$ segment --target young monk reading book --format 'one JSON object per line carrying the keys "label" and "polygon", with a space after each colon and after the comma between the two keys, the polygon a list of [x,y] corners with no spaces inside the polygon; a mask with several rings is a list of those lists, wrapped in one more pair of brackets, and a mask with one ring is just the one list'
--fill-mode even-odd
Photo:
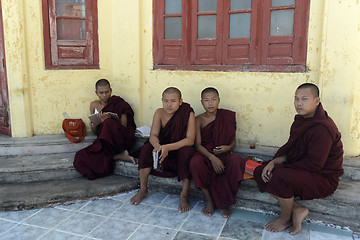
{"label": "young monk reading book", "polygon": [[290,136],[286,144],[279,149],[272,160],[256,168],[254,172],[254,177],[258,185],[261,192],[267,192],[273,195],[279,202],[281,213],[279,217],[264,226],[267,231],[278,232],[286,229],[292,235],[297,234],[301,229],[301,223],[307,216],[310,211],[294,200],[294,197],[299,197],[303,200],[309,200],[317,198],[323,198],[333,193],[338,187],[339,178],[343,173],[342,163],[343,159],[343,146],[340,139],[341,135],[332,119],[327,114],[324,110],[319,97],[319,91],[316,85],[309,83],[304,83],[298,87],[295,93],[294,105],[298,114],[296,116],[290,130]]}
{"label": "young monk reading book", "polygon": [[118,96],[111,96],[112,92],[109,81],[105,79],[101,79],[96,82],[95,88],[95,92],[99,99],[90,103],[90,114],[98,113],[98,117],[102,123],[96,126],[90,121],[90,125],[93,132],[97,134],[97,138],[94,140],[93,144],[81,150],[76,153],[73,165],[81,174],[89,179],[94,179],[110,175],[112,174],[115,166],[115,161],[118,160],[129,161],[135,163],[134,158],[129,155],[128,149],[131,148],[135,140],[135,132],[136,126],[133,119],[134,114],[132,109],[128,103]]}
{"label": "young monk reading book", "polygon": [[[195,139],[195,118],[193,110],[190,105],[182,101],[181,93],[177,88],[169,87],[162,93],[162,101],[163,107],[156,110],[153,119],[149,140],[141,149],[139,157],[139,165],[138,165],[140,180],[140,188],[136,195],[129,200],[133,204],[138,205],[142,200],[148,194],[148,190],[147,186],[149,174],[151,173],[157,176],[164,177],[173,177],[177,176],[179,181],[182,181],[182,188],[178,210],[181,212],[186,212],[190,210],[190,205],[188,201],[188,192],[190,184],[190,177],[189,162],[195,150],[192,146]],[[153,169],[153,152],[159,152],[159,165],[158,170]]]}
{"label": "young monk reading book", "polygon": [[238,191],[239,185],[243,178],[245,165],[244,160],[239,156],[230,152],[236,146],[236,119],[235,112],[223,109],[218,109],[220,101],[218,91],[214,88],[205,88],[201,94],[201,102],[205,110],[205,112],[196,117],[196,140],[195,145],[197,151],[190,161],[190,170],[196,187],[201,189],[205,196],[206,200],[206,206],[202,209],[202,213],[207,216],[212,216],[214,212],[214,208],[217,207],[225,218],[231,217],[232,213],[229,207],[236,202],[235,198]]}

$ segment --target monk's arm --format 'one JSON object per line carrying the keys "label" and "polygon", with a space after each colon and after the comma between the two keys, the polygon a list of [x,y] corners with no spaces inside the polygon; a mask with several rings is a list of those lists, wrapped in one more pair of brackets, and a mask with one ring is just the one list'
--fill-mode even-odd
{"label": "monk's arm", "polygon": [[158,151],[158,150],[160,146],[159,135],[161,127],[160,109],[158,109],[155,113],[153,119],[152,125],[151,128],[149,141],[154,148],[154,151]]}
{"label": "monk's arm", "polygon": [[195,129],[195,116],[193,112],[191,112],[189,118],[188,122],[188,126],[186,136],[185,138],[177,142],[176,142],[169,144],[164,145],[168,151],[178,150],[179,149],[186,146],[190,146],[194,145],[196,132]]}
{"label": "monk's arm", "polygon": [[262,172],[261,177],[262,178],[264,182],[269,182],[272,176],[272,172],[276,164],[281,164],[285,162],[287,158],[286,155],[282,155],[284,156],[277,157],[270,161],[264,168]]}
{"label": "monk's arm", "polygon": [[332,145],[332,139],[330,134],[326,128],[322,126],[318,126],[310,130],[307,134],[309,141],[305,144],[307,144],[307,151],[306,156],[302,158],[298,161],[291,163],[285,163],[284,166],[291,168],[304,170],[312,172],[318,172],[323,168],[325,164]]}
{"label": "monk's arm", "polygon": [[122,114],[120,119],[120,123],[125,127],[127,127],[127,115],[126,114]]}
{"label": "monk's arm", "polygon": [[203,146],[202,147],[201,130],[201,116],[198,116],[196,119],[196,137],[195,146],[196,150],[206,156],[210,161],[216,173],[220,174],[223,173],[223,172],[225,168],[223,162],[215,155],[210,152]]}
{"label": "monk's arm", "polygon": [[[91,101],[90,108],[90,114],[93,114],[95,111],[95,101],[93,101],[92,103]],[[96,127],[90,122],[90,126],[93,133],[97,134],[98,128]]]}

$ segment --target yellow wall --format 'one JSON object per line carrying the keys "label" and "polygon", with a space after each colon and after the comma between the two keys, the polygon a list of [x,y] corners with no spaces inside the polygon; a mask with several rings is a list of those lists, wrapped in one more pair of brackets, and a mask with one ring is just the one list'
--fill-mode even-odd
{"label": "yellow wall", "polygon": [[95,81],[100,78],[107,78],[111,81],[114,94],[123,96],[134,108],[137,125],[151,125],[153,113],[157,107],[161,107],[161,93],[167,86],[176,86],[182,90],[184,101],[189,102],[197,114],[203,111],[200,101],[200,91],[207,86],[214,86],[220,91],[221,107],[237,111],[237,143],[247,143],[252,136],[257,136],[259,145],[280,146],[287,140],[290,126],[295,112],[293,105],[293,94],[297,86],[304,82],[312,82],[320,86],[322,102],[325,108],[337,124],[342,133],[346,155],[360,155],[360,108],[358,103],[360,99],[360,20],[359,16],[360,5],[358,0],[339,1],[327,0],[311,0],[307,62],[310,71],[303,73],[220,72],[180,71],[152,70],[152,1],[138,1],[114,0],[98,1],[99,23],[100,70],[45,70],[42,29],[41,0],[2,0],[11,116],[12,134],[16,137],[30,136],[32,134],[58,134],[62,132],[61,125],[64,110],[73,118],[81,117],[88,122],[89,102],[95,99],[94,88]]}

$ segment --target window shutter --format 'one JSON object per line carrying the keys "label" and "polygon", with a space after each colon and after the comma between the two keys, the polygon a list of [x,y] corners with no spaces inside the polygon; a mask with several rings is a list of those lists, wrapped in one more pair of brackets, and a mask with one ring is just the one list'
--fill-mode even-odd
{"label": "window shutter", "polygon": [[81,9],[82,5],[72,5],[68,4],[66,8],[61,9],[62,13],[57,16],[56,0],[43,0],[43,11],[49,11],[44,17],[44,37],[46,65],[47,68],[88,68],[97,67],[99,63],[97,25],[97,1],[85,0],[85,10]]}
{"label": "window shutter", "polygon": [[[295,4],[292,6],[287,6],[271,7],[271,1],[264,1],[264,10],[262,52],[261,64],[266,65],[293,65],[300,64],[305,65],[307,30],[307,28],[303,27],[308,25],[308,18],[309,0],[295,0]],[[281,16],[285,18],[277,21],[280,22],[280,26],[272,25],[275,18],[280,19]],[[276,29],[280,29],[278,34]],[[285,23],[285,27],[281,24]],[[292,13],[293,17],[290,17]]]}

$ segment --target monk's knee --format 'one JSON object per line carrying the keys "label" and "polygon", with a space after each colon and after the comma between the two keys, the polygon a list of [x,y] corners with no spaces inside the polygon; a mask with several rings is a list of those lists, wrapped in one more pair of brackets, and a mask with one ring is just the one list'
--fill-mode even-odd
{"label": "monk's knee", "polygon": [[197,153],[191,158],[190,163],[190,171],[196,173],[198,169],[202,169],[206,167],[206,165],[205,163],[202,155],[198,153]]}
{"label": "monk's knee", "polygon": [[189,146],[187,146],[180,148],[178,151],[178,156],[180,156],[185,159],[189,159],[190,160],[194,154],[195,153],[195,149],[193,147]]}

